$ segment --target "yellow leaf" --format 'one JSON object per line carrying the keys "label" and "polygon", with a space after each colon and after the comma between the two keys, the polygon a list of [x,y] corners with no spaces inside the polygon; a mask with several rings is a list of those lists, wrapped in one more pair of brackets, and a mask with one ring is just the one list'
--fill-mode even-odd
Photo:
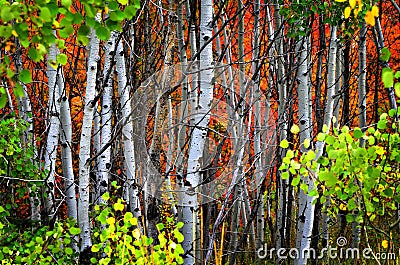
{"label": "yellow leaf", "polygon": [[300,132],[300,129],[298,125],[294,124],[293,124],[290,130],[292,132],[290,133],[297,134]]}
{"label": "yellow leaf", "polygon": [[311,144],[310,139],[305,139],[303,143],[304,146],[307,150],[310,146],[310,142]]}
{"label": "yellow leaf", "polygon": [[114,217],[110,217],[108,218],[107,218],[106,222],[111,225],[112,224],[116,223],[115,222],[115,218]]}
{"label": "yellow leaf", "polygon": [[359,13],[362,9],[363,4],[361,0],[357,0],[358,10]]}
{"label": "yellow leaf", "polygon": [[351,8],[350,7],[346,7],[344,11],[344,15],[345,19],[349,18],[351,12]]}
{"label": "yellow leaf", "polygon": [[108,14],[109,13],[109,9],[108,6],[105,6],[104,11],[105,14]]}
{"label": "yellow leaf", "polygon": [[375,18],[372,13],[371,11],[367,11],[365,18],[365,20],[368,25],[375,26]]}
{"label": "yellow leaf", "polygon": [[383,240],[382,243],[383,248],[386,248],[384,249],[388,248],[389,242],[387,240]]}
{"label": "yellow leaf", "polygon": [[356,4],[356,0],[349,0],[350,7],[353,9],[355,8]]}
{"label": "yellow leaf", "polygon": [[371,10],[372,14],[374,17],[378,17],[379,13],[379,10],[377,6],[373,6]]}
{"label": "yellow leaf", "polygon": [[18,37],[18,33],[14,30],[12,30],[12,35],[16,37]]}
{"label": "yellow leaf", "polygon": [[354,13],[354,17],[357,17],[359,12],[359,10],[358,9],[354,9],[353,12]]}
{"label": "yellow leaf", "polygon": [[334,0],[337,2],[345,2],[347,0]]}
{"label": "yellow leaf", "polygon": [[140,230],[137,228],[135,228],[132,232],[133,237],[137,240],[139,240],[140,236]]}
{"label": "yellow leaf", "polygon": [[341,203],[339,206],[339,209],[343,211],[346,211],[347,208],[345,204]]}

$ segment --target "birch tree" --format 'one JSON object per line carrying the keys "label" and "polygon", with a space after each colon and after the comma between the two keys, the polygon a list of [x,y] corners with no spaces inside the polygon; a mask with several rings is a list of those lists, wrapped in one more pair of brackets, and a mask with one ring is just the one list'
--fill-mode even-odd
{"label": "birch tree", "polygon": [[184,238],[182,245],[185,251],[185,257],[184,264],[195,264],[194,254],[195,246],[195,238],[193,237],[198,220],[197,210],[198,208],[197,191],[197,187],[200,182],[200,171],[204,145],[207,134],[207,129],[210,117],[209,114],[213,98],[213,87],[212,83],[213,73],[213,63],[212,42],[208,41],[212,38],[212,25],[213,5],[212,0],[201,1],[200,36],[200,45],[203,49],[200,53],[200,91],[197,102],[196,111],[193,124],[195,126],[193,130],[189,151],[186,181],[185,190],[182,200],[183,205],[182,210],[182,220],[184,224],[182,231]]}
{"label": "birch tree", "polygon": [[55,196],[54,192],[55,188],[55,177],[56,159],[58,147],[60,123],[59,117],[60,113],[60,89],[57,82],[57,79],[62,78],[59,72],[60,70],[55,62],[56,62],[56,58],[59,53],[58,48],[53,44],[50,48],[47,63],[47,70],[49,90],[49,128],[48,130],[46,147],[44,156],[45,160],[44,170],[49,172],[48,173],[46,184],[47,188],[46,189],[47,197],[45,205],[46,211],[51,219],[55,213],[54,202],[55,204]]}
{"label": "birch tree", "polygon": [[130,208],[136,218],[140,219],[141,215],[139,195],[138,182],[136,175],[136,168],[135,153],[133,129],[132,120],[132,108],[130,92],[130,87],[127,82],[124,52],[122,40],[117,44],[116,57],[116,67],[118,83],[118,91],[121,101],[121,110],[122,114],[121,118],[123,143],[124,153],[124,160],[127,177],[126,183],[127,181],[128,200]]}
{"label": "birch tree", "polygon": [[112,32],[110,38],[105,44],[105,53],[103,75],[104,79],[102,99],[101,116],[102,124],[101,126],[100,149],[105,148],[104,152],[100,155],[98,164],[99,178],[97,182],[97,194],[96,196],[100,203],[104,203],[104,202],[101,196],[108,190],[108,185],[110,176],[111,162],[111,148],[109,144],[112,137],[112,110],[113,104],[112,100],[113,94],[113,77],[114,71],[112,71],[113,67],[113,62],[115,55],[115,49],[116,33]]}
{"label": "birch tree", "polygon": [[78,212],[78,221],[81,232],[80,236],[81,240],[81,245],[80,247],[81,253],[86,253],[89,251],[92,244],[91,237],[91,231],[89,219],[89,210],[90,180],[89,176],[91,163],[88,163],[90,157],[90,153],[93,117],[96,104],[94,101],[96,92],[97,61],[99,60],[99,40],[94,31],[93,28],[89,36],[90,38],[88,56],[87,81],[86,89],[84,112],[80,142],[79,163],[79,189]]}
{"label": "birch tree", "polygon": [[[310,141],[311,139],[312,126],[310,114],[310,102],[308,81],[309,77],[308,52],[308,42],[307,37],[301,37],[296,44],[297,62],[298,66],[296,79],[297,83],[298,105],[298,114],[300,126],[300,134],[301,152],[305,153],[309,150],[304,143],[306,141]],[[312,231],[312,227],[314,216],[314,206],[312,203],[312,197],[310,197],[302,191],[299,192],[299,205],[297,227],[296,246],[301,254],[305,249],[309,249]],[[313,180],[309,175],[303,178],[310,190],[314,190]],[[306,261],[301,256],[296,263],[298,265],[306,264]]]}

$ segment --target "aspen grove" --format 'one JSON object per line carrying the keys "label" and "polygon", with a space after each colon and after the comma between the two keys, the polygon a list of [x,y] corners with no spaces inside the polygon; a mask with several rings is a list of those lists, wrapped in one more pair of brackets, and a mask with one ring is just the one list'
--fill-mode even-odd
{"label": "aspen grove", "polygon": [[164,0],[79,0],[0,0],[0,258],[3,264],[238,264],[398,264],[400,260],[400,110],[397,106],[400,98],[400,6],[395,0],[272,0],[268,1]]}

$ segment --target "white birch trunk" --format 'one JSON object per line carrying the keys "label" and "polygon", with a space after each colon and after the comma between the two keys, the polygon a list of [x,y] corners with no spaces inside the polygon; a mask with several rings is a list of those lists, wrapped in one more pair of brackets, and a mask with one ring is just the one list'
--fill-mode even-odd
{"label": "white birch trunk", "polygon": [[89,36],[90,37],[88,63],[86,92],[84,104],[85,104],[82,125],[82,129],[80,142],[79,163],[79,190],[78,213],[78,221],[81,232],[80,236],[81,238],[81,251],[89,251],[92,244],[91,237],[89,214],[90,180],[89,176],[90,170],[90,163],[88,163],[90,156],[90,151],[93,117],[95,109],[96,103],[94,102],[96,91],[97,62],[99,59],[99,41],[93,29],[92,29]]}
{"label": "white birch trunk", "polygon": [[[196,248],[194,235],[198,220],[197,209],[198,211],[198,202],[196,189],[200,181],[200,171],[202,164],[202,159],[205,140],[207,136],[207,129],[210,117],[208,111],[210,110],[213,98],[213,87],[212,83],[213,75],[213,60],[212,41],[205,46],[200,55],[200,93],[194,120],[195,127],[193,131],[191,142],[189,150],[188,166],[185,187],[185,192],[182,199],[183,204],[182,211],[182,220],[184,224],[182,231],[184,238],[182,245],[185,251],[185,255],[184,264],[195,264],[194,253]],[[202,47],[212,38],[212,27],[213,5],[212,0],[201,1],[200,39],[200,46]]]}
{"label": "white birch trunk", "polygon": [[65,183],[65,190],[66,200],[68,211],[68,217],[72,217],[73,219],[77,220],[77,206],[75,186],[75,179],[73,169],[73,162],[71,149],[72,141],[72,125],[70,109],[68,98],[64,86],[60,86],[60,80],[59,85],[62,89],[60,114],[61,126],[61,135],[62,167],[63,175]]}
{"label": "white birch trunk", "polygon": [[123,126],[122,131],[124,150],[125,165],[127,168],[127,181],[129,197],[129,202],[130,208],[134,215],[136,217],[140,220],[141,214],[139,196],[138,182],[136,176],[135,149],[133,143],[133,126],[131,118],[132,116],[132,107],[130,95],[130,86],[128,86],[127,81],[123,46],[121,41],[117,44],[116,59],[116,67],[118,83],[118,91],[121,102],[121,106]]}
{"label": "white birch trunk", "polygon": [[367,29],[366,24],[364,21],[360,30],[359,51],[359,75],[358,82],[359,104],[359,113],[360,111],[359,120],[359,126],[362,130],[366,129],[366,98],[367,98],[366,91],[366,78],[367,74],[366,63],[366,55],[367,51],[366,46],[366,37]]}
{"label": "white birch trunk", "polygon": [[45,150],[44,155],[45,162],[44,169],[47,173],[46,190],[47,196],[45,203],[45,210],[51,220],[55,213],[55,196],[54,192],[55,180],[55,170],[60,128],[60,122],[59,118],[60,112],[60,89],[57,83],[57,78],[63,78],[59,74],[60,68],[54,69],[51,65],[52,60],[54,63],[59,52],[58,48],[54,44],[50,47],[47,62],[47,70],[49,93],[49,100],[48,104],[49,112],[49,125]]}
{"label": "white birch trunk", "polygon": [[[99,109],[98,102],[96,102],[96,104],[94,108],[93,125],[93,154],[97,154],[98,152],[101,148],[101,114]],[[97,155],[95,164],[93,170],[95,173],[95,179],[92,184],[91,193],[91,199],[92,203],[98,203],[99,197],[99,186],[100,172],[99,167],[100,161],[101,159],[99,155],[98,157]]]}
{"label": "white birch trunk", "polygon": [[[288,98],[286,84],[284,78],[285,74],[285,70],[284,45],[282,37],[283,36],[281,26],[281,17],[279,14],[279,5],[276,1],[274,12],[274,18],[276,25],[275,24],[276,31],[270,30],[270,36],[275,36],[274,43],[276,54],[274,62],[276,71],[276,82],[278,87],[279,97],[278,115],[279,133],[279,141],[287,140],[288,118],[286,107],[287,109]],[[277,225],[277,232],[276,249],[287,246],[282,246],[282,242],[287,239],[286,230],[287,232],[288,208],[288,195],[289,197],[288,189],[289,185],[288,180],[280,179],[280,183],[278,193],[278,198]],[[285,156],[286,151],[283,149],[280,154],[281,158]]]}
{"label": "white birch trunk", "polygon": [[[29,143],[32,147],[34,151],[34,155],[35,159],[32,161],[34,164],[37,157],[39,157],[37,153],[36,143],[33,126],[32,111],[30,99],[27,93],[27,89],[25,84],[22,85],[24,92],[24,97],[18,99],[19,103],[18,105],[20,114],[21,116],[28,124],[27,130],[24,135],[23,140],[24,143]],[[37,188],[36,184],[32,182],[32,186],[36,186],[36,191],[32,193],[32,188],[29,187],[29,197],[31,213],[31,220],[36,221],[40,221],[41,217],[40,212],[41,202],[38,196],[39,192],[39,188]],[[16,42],[17,50],[15,56],[15,66],[18,72],[22,71],[23,67],[22,68],[21,46],[17,38]],[[8,89],[6,89],[9,99],[9,106],[12,111],[12,100],[10,95]],[[5,89],[7,86],[5,82],[3,82]]]}
{"label": "white birch trunk", "polygon": [[[300,126],[300,134],[301,152],[307,152],[307,150],[302,143],[307,139],[311,140],[311,121],[309,105],[311,99],[309,97],[309,89],[308,84],[309,80],[308,63],[308,46],[306,37],[303,37],[297,42],[296,47],[297,61],[298,65],[297,80],[298,86],[297,90],[298,96],[298,111]],[[310,247],[314,216],[314,209],[315,207],[312,203],[312,197],[310,197],[301,190],[299,193],[299,214],[297,228],[296,246],[299,250],[300,253]],[[309,191],[313,189],[313,182],[310,176],[303,179],[309,187]],[[299,258],[295,262],[295,264],[300,265],[306,264],[307,259],[303,259],[301,254]]]}
{"label": "white birch trunk", "polygon": [[[60,117],[61,151],[62,155],[61,159],[62,163],[62,168],[63,176],[64,180],[66,201],[67,207],[68,217],[72,218],[77,221],[78,220],[77,213],[77,207],[75,178],[73,170],[73,162],[71,144],[72,146],[72,125],[70,108],[68,98],[63,79],[59,78],[57,81],[60,89],[61,104],[60,109]],[[78,235],[73,236],[74,241],[70,243],[72,247],[76,252],[79,252],[78,243]]]}
{"label": "white birch trunk", "polygon": [[[257,74],[257,77],[254,82],[254,88],[256,104],[255,116],[255,128],[254,151],[257,158],[256,165],[256,186],[257,192],[256,196],[258,205],[256,219],[256,250],[263,247],[264,243],[264,232],[265,227],[264,210],[264,205],[263,194],[261,193],[262,187],[263,182],[265,177],[263,168],[262,151],[262,130],[263,126],[261,116],[261,111],[260,100],[261,95],[260,86],[260,80],[259,73],[256,72],[259,65],[258,60],[260,55],[259,28],[260,2],[261,0],[256,0],[254,4],[254,26],[253,57],[252,72],[253,75]],[[271,31],[269,26],[269,30],[271,34]],[[264,104],[268,104],[267,102]]]}
{"label": "white birch trunk", "polygon": [[[113,104],[112,100],[113,92],[113,81],[114,71],[109,68],[113,67],[112,61],[114,57],[112,53],[115,53],[115,45],[116,33],[112,32],[110,38],[105,44],[105,57],[103,73],[104,79],[104,87],[102,99],[101,114],[101,137],[100,150],[111,141],[112,135],[112,108]],[[111,162],[111,148],[109,145],[100,156],[99,159],[98,169],[99,171],[97,185],[98,185],[97,198],[99,203],[105,203],[101,196],[108,190],[108,186],[110,174]],[[110,74],[108,77],[108,72]]]}

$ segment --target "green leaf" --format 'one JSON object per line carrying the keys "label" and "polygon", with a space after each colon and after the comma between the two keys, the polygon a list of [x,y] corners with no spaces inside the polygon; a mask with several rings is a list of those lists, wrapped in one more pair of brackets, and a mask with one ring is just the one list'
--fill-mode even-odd
{"label": "green leaf", "polygon": [[183,234],[177,229],[174,229],[174,236],[177,240],[179,244],[180,243],[183,242],[184,238]]}
{"label": "green leaf", "polygon": [[71,5],[72,4],[72,0],[61,0],[61,2],[62,6],[63,6],[68,9]]}
{"label": "green leaf", "polygon": [[126,212],[124,215],[124,222],[129,222],[129,219],[130,221],[133,217],[133,214],[130,212]]}
{"label": "green leaf", "polygon": [[382,71],[382,80],[384,84],[384,87],[387,88],[393,87],[394,79],[394,74],[391,68],[385,67]]}
{"label": "green leaf", "polygon": [[397,82],[394,86],[395,92],[397,97],[400,98],[400,82]]}
{"label": "green leaf", "polygon": [[377,128],[382,130],[386,129],[386,127],[387,121],[385,120],[379,120],[377,126]]}
{"label": "green leaf", "polygon": [[122,21],[125,17],[124,13],[123,12],[119,10],[116,10],[110,13],[110,19],[113,21]]}
{"label": "green leaf", "polygon": [[285,149],[289,147],[289,142],[285,139],[281,141],[280,146],[280,147]]}
{"label": "green leaf", "polygon": [[118,0],[118,2],[122,5],[127,5],[129,1],[127,0]]}
{"label": "green leaf", "polygon": [[354,136],[356,139],[360,139],[363,135],[363,133],[361,129],[359,128],[355,128],[354,131]]}
{"label": "green leaf", "polygon": [[300,176],[297,176],[295,179],[294,177],[291,183],[292,186],[298,186],[298,183],[299,185],[301,178],[300,180]]}
{"label": "green leaf", "polygon": [[0,109],[4,108],[6,105],[8,101],[8,98],[6,93],[1,93],[0,96]]}
{"label": "green leaf", "polygon": [[28,83],[32,82],[32,79],[30,71],[26,69],[22,70],[19,74],[18,77],[21,82]]}
{"label": "green leaf", "polygon": [[157,229],[160,231],[162,231],[164,228],[165,227],[163,223],[160,223],[156,225]]}
{"label": "green leaf", "polygon": [[15,73],[12,69],[8,68],[7,69],[7,77],[11,79],[13,76],[14,78]]}
{"label": "green leaf", "polygon": [[77,235],[81,233],[81,229],[80,228],[72,227],[70,229],[70,233],[73,235]]}
{"label": "green leaf", "polygon": [[17,83],[16,84],[14,90],[13,90],[16,97],[20,97],[21,98],[25,96],[24,92],[23,87],[21,84]]}
{"label": "green leaf", "polygon": [[129,5],[130,6],[125,7],[124,11],[126,18],[130,20],[131,19],[136,15],[137,9],[135,6]]}
{"label": "green leaf", "polygon": [[393,189],[389,187],[390,188],[386,188],[383,192],[383,193],[385,196],[390,198],[393,197],[394,193],[394,190]]}
{"label": "green leaf", "polygon": [[48,7],[42,7],[40,10],[40,17],[43,21],[47,22],[51,22],[52,21],[52,17],[50,11]]}
{"label": "green leaf", "polygon": [[317,140],[321,142],[325,140],[326,134],[324,133],[318,133],[317,138]]}
{"label": "green leaf", "polygon": [[89,42],[89,40],[87,36],[79,36],[79,34],[77,39],[78,43],[84,46],[87,46]]}
{"label": "green leaf", "polygon": [[110,197],[109,193],[107,192],[106,192],[101,196],[104,201],[108,201]]}
{"label": "green leaf", "polygon": [[38,62],[40,61],[42,57],[40,53],[38,52],[36,48],[32,47],[30,47],[28,51],[29,56],[34,62]]}
{"label": "green leaf", "polygon": [[63,29],[59,31],[60,37],[63,38],[67,38],[73,34],[74,33],[74,29],[72,25],[68,24],[70,25],[65,25]]}
{"label": "green leaf", "polygon": [[285,171],[286,172],[282,172],[281,177],[283,179],[288,179],[289,177],[289,172]]}
{"label": "green leaf", "polygon": [[381,60],[385,62],[388,62],[390,58],[391,54],[389,49],[385,47],[381,50],[380,58],[379,56],[380,60]]}
{"label": "green leaf", "polygon": [[4,6],[2,7],[1,8],[1,13],[0,11],[1,19],[4,21],[2,22],[7,22],[13,19],[14,17],[13,18],[13,13],[11,12],[11,8],[8,6]]}
{"label": "green leaf", "polygon": [[110,37],[110,31],[106,28],[102,26],[101,26],[97,28],[96,29],[96,34],[99,39],[105,41],[109,39]]}
{"label": "green leaf", "polygon": [[65,248],[65,253],[68,255],[72,255],[74,252],[72,248],[68,247]]}
{"label": "green leaf", "polygon": [[101,247],[102,244],[94,244],[93,246],[92,244],[91,251],[95,253],[96,253],[100,251]]}
{"label": "green leaf", "polygon": [[400,77],[400,71],[396,71],[395,76],[396,79],[399,79]]}
{"label": "green leaf", "polygon": [[86,24],[85,26],[84,24],[80,26],[78,30],[78,35],[81,36],[86,36],[90,33],[90,29]]}
{"label": "green leaf", "polygon": [[56,59],[58,64],[64,65],[66,64],[68,59],[66,55],[61,53],[62,54],[58,54]]}
{"label": "green leaf", "polygon": [[115,1],[109,1],[108,4],[109,9],[111,10],[115,10],[119,8],[119,4]]}

